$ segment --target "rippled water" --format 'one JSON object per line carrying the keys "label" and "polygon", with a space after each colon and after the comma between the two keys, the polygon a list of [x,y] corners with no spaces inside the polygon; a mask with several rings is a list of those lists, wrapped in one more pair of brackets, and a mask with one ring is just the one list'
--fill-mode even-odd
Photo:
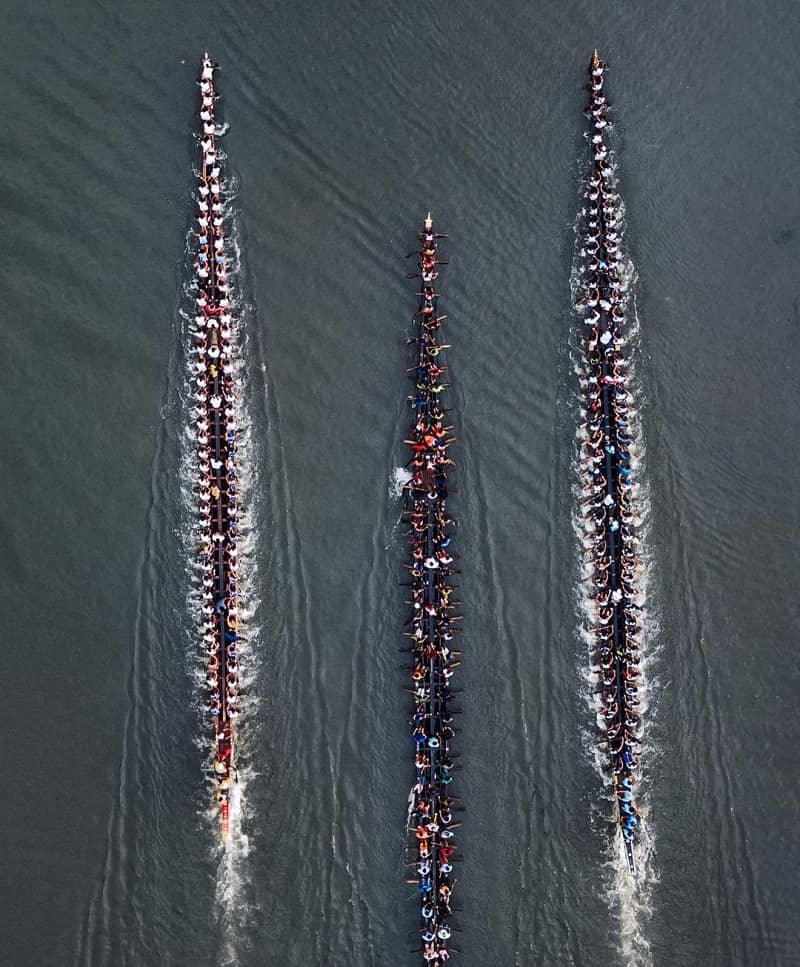
{"label": "rippled water", "polygon": [[[659,617],[647,777],[655,875],[643,928],[654,965],[800,964],[797,916],[798,577],[797,374],[799,220],[797,13],[791,4],[566,3],[545,11],[523,3],[439,5],[142,3],[9,5],[5,22],[5,127],[0,145],[5,269],[7,469],[1,588],[7,615],[7,741],[13,761],[1,812],[5,830],[4,957],[11,966],[412,964],[414,905],[403,874],[409,757],[402,682],[399,502],[392,488],[407,417],[404,341],[415,300],[403,258],[427,207],[451,235],[444,289],[457,439],[456,497],[466,625],[458,787],[466,808],[460,839],[458,965],[623,963],[599,783],[585,748],[584,653],[574,606],[577,553],[571,525],[574,424],[569,302],[577,192],[584,153],[581,85],[592,46],[606,57],[629,250],[638,271],[639,367],[652,515],[650,596]],[[184,365],[181,322],[198,56],[207,46],[218,61],[243,265],[254,558],[253,695],[243,748],[247,778],[236,857],[218,853],[212,836],[191,650],[181,469]]]}

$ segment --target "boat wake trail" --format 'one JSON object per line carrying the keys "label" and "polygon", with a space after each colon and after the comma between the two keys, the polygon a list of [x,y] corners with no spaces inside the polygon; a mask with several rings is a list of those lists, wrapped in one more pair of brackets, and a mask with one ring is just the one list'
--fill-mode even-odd
{"label": "boat wake trail", "polygon": [[[619,922],[619,950],[622,962],[627,967],[651,967],[653,962],[650,944],[646,934],[646,927],[652,912],[651,906],[653,890],[656,880],[654,860],[654,847],[651,841],[652,827],[644,824],[636,850],[637,874],[632,878],[627,868],[627,860],[618,838],[612,846],[612,856],[608,864],[608,875],[610,882],[609,897],[618,912]],[[640,799],[640,808],[645,815],[645,810]]]}
{"label": "boat wake trail", "polygon": [[638,401],[641,395],[635,368],[638,326],[633,295],[634,267],[622,250],[625,210],[617,191],[616,166],[605,139],[610,126],[603,88],[605,66],[594,52],[589,71],[590,102],[586,110],[591,126],[589,134],[593,161],[583,190],[584,204],[577,225],[576,261],[571,282],[574,304],[581,317],[581,334],[572,347],[581,398],[577,453],[574,528],[582,556],[577,596],[583,636],[589,655],[585,696],[596,726],[586,738],[591,759],[605,787],[609,807],[601,821],[610,822],[615,832],[604,871],[608,901],[618,914],[620,955],[627,967],[647,967],[652,961],[646,933],[655,876],[653,823],[647,822],[648,804],[640,763],[654,758],[644,731],[645,718],[652,720],[649,708],[655,620],[649,607],[648,584],[651,570],[648,549],[649,498],[643,472],[645,449]]}
{"label": "boat wake trail", "polygon": [[[220,847],[216,875],[215,909],[220,931],[219,967],[237,967],[240,961],[240,943],[245,931],[254,921],[256,913],[254,902],[251,897],[248,861],[251,854],[250,838],[245,831],[249,822],[246,793],[248,782],[257,777],[248,769],[240,766],[238,783],[232,793],[230,815],[230,833],[224,844]],[[207,814],[210,827],[217,822],[216,809]]]}

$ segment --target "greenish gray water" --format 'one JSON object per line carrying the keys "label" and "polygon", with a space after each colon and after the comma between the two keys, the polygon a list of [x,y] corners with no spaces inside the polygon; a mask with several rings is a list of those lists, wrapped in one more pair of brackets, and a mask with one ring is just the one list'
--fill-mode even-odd
{"label": "greenish gray water", "polygon": [[[9,429],[1,591],[6,612],[7,746],[15,762],[0,809],[7,840],[2,891],[4,961],[15,967],[410,963],[415,910],[402,873],[406,796],[412,780],[400,667],[399,508],[389,483],[403,457],[405,334],[415,300],[403,258],[428,207],[451,235],[444,289],[459,441],[457,512],[466,626],[458,787],[467,808],[460,838],[458,964],[618,964],[617,921],[593,767],[584,745],[583,648],[575,632],[568,301],[583,141],[584,65],[595,44],[612,67],[607,80],[637,293],[653,537],[652,603],[660,618],[648,778],[656,877],[643,930],[657,966],[800,964],[797,900],[798,484],[795,344],[798,334],[798,11],[789,3],[566,3],[543,11],[526,4],[438,6],[187,3],[24,5],[11,1],[5,14],[5,126],[0,146],[8,361],[2,391]],[[183,298],[198,57],[207,47],[218,61],[244,268],[257,569],[255,701],[245,721],[247,850],[221,869],[207,818],[185,596],[180,475],[183,361],[178,307]]]}

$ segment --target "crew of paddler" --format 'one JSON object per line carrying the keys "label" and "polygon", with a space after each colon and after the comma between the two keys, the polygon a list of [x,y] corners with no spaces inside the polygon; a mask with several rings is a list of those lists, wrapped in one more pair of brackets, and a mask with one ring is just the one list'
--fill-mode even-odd
{"label": "crew of paddler", "polygon": [[233,757],[234,733],[240,689],[238,673],[239,609],[237,560],[238,552],[238,500],[236,458],[236,380],[234,374],[233,320],[231,310],[224,230],[223,189],[216,141],[219,131],[215,118],[214,64],[205,54],[200,76],[202,136],[200,142],[202,161],[198,177],[197,251],[194,265],[197,290],[194,321],[193,382],[194,417],[197,447],[198,482],[194,488],[200,512],[201,544],[198,557],[201,567],[201,636],[206,659],[206,708],[213,722],[215,749],[213,768],[224,836],[227,832],[229,802],[236,773]]}
{"label": "crew of paddler", "polygon": [[593,159],[586,190],[586,217],[582,250],[585,260],[583,292],[578,304],[586,323],[584,365],[579,379],[583,397],[580,468],[582,490],[581,509],[584,527],[584,575],[592,589],[592,626],[593,672],[597,678],[601,705],[598,718],[604,735],[603,744],[614,786],[620,828],[627,843],[635,839],[640,820],[634,801],[640,730],[641,632],[637,527],[641,522],[635,508],[638,489],[635,454],[631,434],[635,418],[630,390],[626,389],[627,365],[623,352],[623,330],[628,302],[627,286],[621,258],[621,208],[619,198],[611,185],[604,131],[607,126],[605,97],[601,94],[605,67],[595,52],[590,67],[590,102],[586,112],[592,124],[591,139]]}
{"label": "crew of paddler", "polygon": [[422,957],[426,963],[443,965],[450,957],[453,878],[454,831],[460,824],[454,821],[454,797],[448,792],[455,764],[449,746],[454,735],[451,679],[461,654],[452,645],[459,632],[453,585],[448,581],[456,572],[450,528],[454,522],[447,516],[447,471],[453,464],[447,449],[454,440],[441,403],[447,369],[440,354],[447,347],[435,336],[445,317],[437,314],[437,295],[433,287],[437,274],[437,240],[447,236],[433,232],[430,213],[420,234],[419,271],[412,276],[422,278],[419,309],[415,316],[415,334],[409,341],[414,347],[414,365],[409,369],[416,391],[408,398],[415,417],[406,443],[412,449],[408,466],[413,476],[406,485],[406,519],[410,527],[410,590],[412,610],[405,633],[411,642],[412,735],[415,752],[415,776],[411,827],[414,837],[413,881],[420,892]]}

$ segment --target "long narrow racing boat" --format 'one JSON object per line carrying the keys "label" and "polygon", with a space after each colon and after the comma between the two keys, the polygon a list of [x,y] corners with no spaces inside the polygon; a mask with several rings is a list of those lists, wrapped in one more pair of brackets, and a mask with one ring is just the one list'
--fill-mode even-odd
{"label": "long narrow racing boat", "polygon": [[206,664],[206,706],[212,730],[214,783],[222,840],[229,835],[231,798],[237,776],[235,761],[235,731],[239,694],[238,669],[239,626],[237,554],[238,526],[236,440],[235,324],[232,316],[222,161],[217,142],[221,129],[216,116],[216,65],[204,54],[199,81],[200,95],[200,159],[197,190],[197,229],[194,234],[195,310],[193,330],[194,348],[192,367],[197,480],[195,488],[201,533],[199,556],[201,592],[200,633]]}
{"label": "long narrow racing boat", "polygon": [[582,244],[583,274],[578,308],[584,318],[583,356],[580,380],[583,400],[580,455],[581,511],[583,522],[584,575],[590,597],[588,634],[591,640],[592,668],[597,684],[602,748],[613,789],[615,815],[630,873],[636,870],[634,846],[640,832],[640,815],[635,802],[641,729],[641,673],[642,625],[638,525],[642,522],[636,506],[639,490],[635,437],[636,421],[626,353],[626,321],[629,304],[628,273],[622,253],[622,209],[606,136],[609,129],[606,98],[603,92],[605,67],[595,50],[589,68],[589,103],[585,113],[589,119],[592,160],[586,183]]}
{"label": "long narrow racing boat", "polygon": [[447,370],[442,353],[447,347],[438,336],[446,316],[438,313],[438,296],[435,287],[439,266],[446,262],[438,257],[437,245],[446,235],[434,232],[430,212],[419,235],[419,269],[409,277],[420,279],[419,304],[409,345],[413,346],[413,364],[409,370],[416,389],[408,401],[414,415],[409,437],[404,441],[412,450],[408,466],[412,475],[405,488],[405,516],[409,526],[410,561],[405,565],[410,573],[411,614],[406,624],[412,659],[410,692],[413,697],[411,725],[415,752],[415,783],[412,791],[409,831],[413,836],[410,881],[418,886],[420,903],[422,956],[426,964],[443,965],[451,955],[453,871],[455,844],[454,798],[449,789],[454,765],[450,743],[455,735],[453,697],[450,681],[461,655],[452,646],[460,617],[454,613],[459,603],[453,599],[452,575],[456,574],[452,544],[452,519],[448,517],[448,468],[454,465],[447,452],[454,439],[443,404]]}

